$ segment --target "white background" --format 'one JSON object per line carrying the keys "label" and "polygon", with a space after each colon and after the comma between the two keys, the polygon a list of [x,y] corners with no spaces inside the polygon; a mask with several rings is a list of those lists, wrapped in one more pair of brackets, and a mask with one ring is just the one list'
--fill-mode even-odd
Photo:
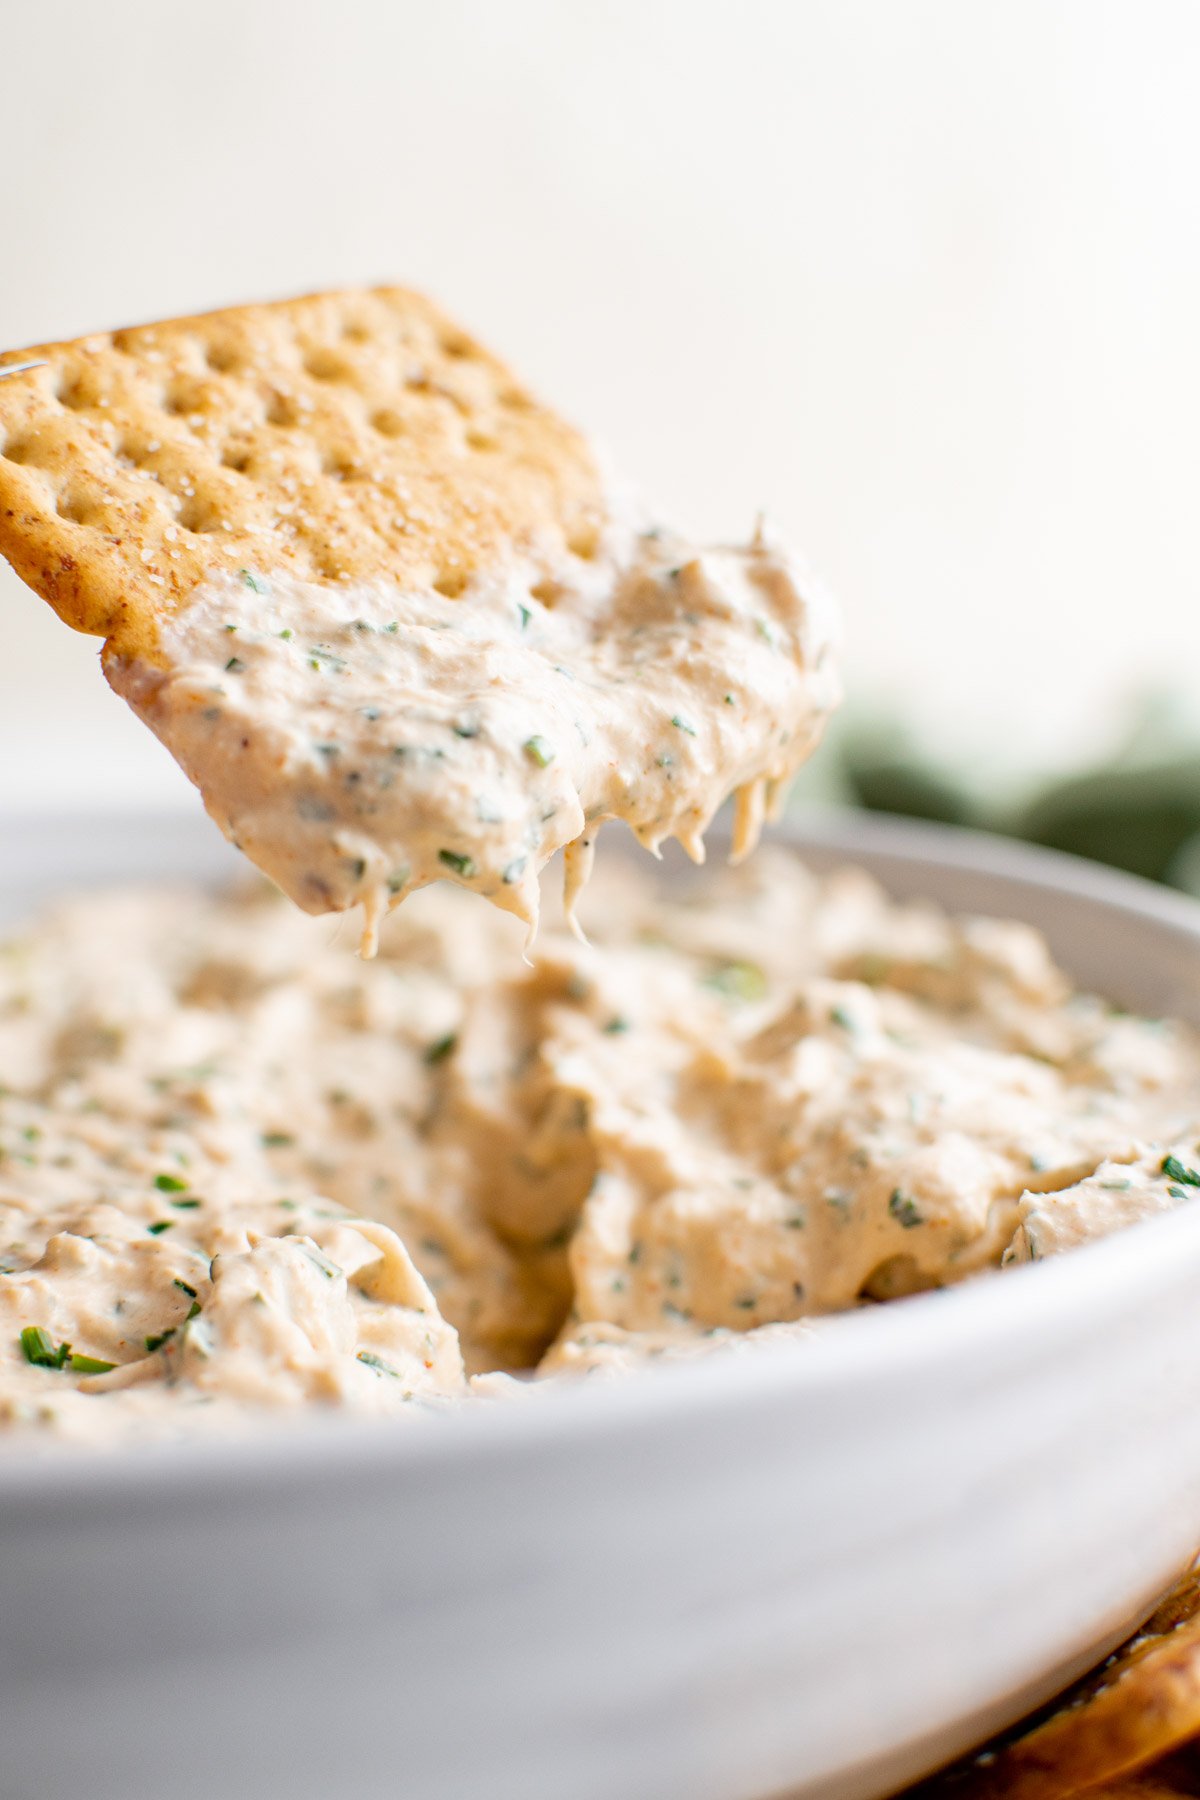
{"label": "white background", "polygon": [[[962,755],[1072,756],[1104,737],[1120,694],[1141,682],[1175,678],[1200,695],[1200,479],[1200,6],[1163,0],[740,0],[309,0],[10,2],[5,8],[0,343],[8,345],[315,287],[395,277],[428,287],[609,448],[681,523],[708,535],[743,532],[761,504],[800,542],[844,600],[855,690],[901,692]],[[75,790],[98,802],[187,797],[172,765],[102,686],[91,641],[73,637],[6,571],[0,577],[0,804],[39,805]]]}

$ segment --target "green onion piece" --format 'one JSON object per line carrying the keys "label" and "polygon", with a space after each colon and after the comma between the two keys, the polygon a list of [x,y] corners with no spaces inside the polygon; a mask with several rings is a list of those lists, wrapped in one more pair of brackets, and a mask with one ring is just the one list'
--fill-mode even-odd
{"label": "green onion piece", "polygon": [[426,1050],[424,1059],[427,1064],[434,1065],[442,1061],[451,1055],[456,1047],[458,1040],[457,1033],[451,1033],[432,1043]]}
{"label": "green onion piece", "polygon": [[245,585],[255,593],[264,594],[268,591],[265,584],[249,569],[243,567],[239,572],[240,577]]}
{"label": "green onion piece", "polygon": [[527,740],[523,747],[525,752],[533,762],[542,768],[549,766],[555,759],[556,753],[553,747],[542,736],[534,735]]}
{"label": "green onion piece", "polygon": [[242,672],[245,668],[245,663],[235,655],[230,657],[225,664],[225,668],[226,672]]}
{"label": "green onion piece", "polygon": [[154,1185],[157,1190],[164,1193],[181,1193],[187,1190],[189,1183],[185,1180],[167,1173],[160,1173],[155,1177]]}
{"label": "green onion piece", "polygon": [[147,1230],[152,1235],[159,1236],[173,1228],[174,1221],[166,1220],[164,1221],[155,1221],[148,1225]]}
{"label": "green onion piece", "polygon": [[69,1358],[69,1365],[73,1373],[85,1375],[95,1375],[105,1373],[116,1367],[115,1363],[85,1355],[74,1353]]}
{"label": "green onion piece", "polygon": [[1200,1187],[1200,1173],[1185,1165],[1172,1155],[1166,1155],[1161,1165],[1161,1172],[1174,1181],[1183,1183],[1191,1186]]}
{"label": "green onion piece", "polygon": [[438,860],[461,876],[468,879],[472,878],[476,872],[476,866],[473,859],[468,855],[441,848]]}
{"label": "green onion piece", "polygon": [[49,1333],[42,1326],[31,1326],[21,1329],[20,1340],[26,1358],[32,1365],[61,1369],[70,1354],[70,1344],[65,1342],[56,1348]]}
{"label": "green onion piece", "polygon": [[289,1147],[293,1145],[295,1140],[291,1134],[277,1131],[261,1133],[261,1142],[264,1147],[274,1148],[281,1147]]}
{"label": "green onion piece", "polygon": [[396,1378],[398,1374],[397,1370],[373,1352],[361,1349],[357,1354],[357,1360],[380,1373]]}
{"label": "green onion piece", "polygon": [[682,715],[672,715],[671,724],[689,735],[698,736],[697,728]]}
{"label": "green onion piece", "polygon": [[193,1210],[198,1208],[202,1205],[202,1201],[196,1197],[172,1199],[170,1203],[176,1210]]}
{"label": "green onion piece", "polygon": [[173,1284],[179,1289],[193,1300],[197,1298],[197,1290],[186,1282],[179,1278],[175,1278]]}
{"label": "green onion piece", "polygon": [[171,1339],[175,1336],[175,1327],[171,1327],[158,1334],[144,1339],[146,1352],[152,1353],[158,1350]]}

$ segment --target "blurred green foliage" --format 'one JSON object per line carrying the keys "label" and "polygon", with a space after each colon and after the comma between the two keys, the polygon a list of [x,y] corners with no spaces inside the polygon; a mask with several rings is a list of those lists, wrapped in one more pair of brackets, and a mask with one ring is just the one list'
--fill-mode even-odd
{"label": "blurred green foliage", "polygon": [[870,810],[986,830],[1066,851],[1200,895],[1200,716],[1188,717],[1185,703],[1153,695],[1140,704],[1113,751],[1089,766],[1022,783],[978,774],[928,750],[901,718],[876,712],[869,718],[851,713],[839,725],[802,777],[798,797],[861,806]]}

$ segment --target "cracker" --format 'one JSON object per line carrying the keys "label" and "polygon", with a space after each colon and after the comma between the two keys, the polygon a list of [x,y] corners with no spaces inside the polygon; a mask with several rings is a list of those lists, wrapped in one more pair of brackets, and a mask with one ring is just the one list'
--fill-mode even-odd
{"label": "cracker", "polygon": [[218,571],[263,568],[323,583],[385,579],[457,595],[474,572],[535,541],[586,558],[594,555],[604,512],[600,477],[583,438],[531,397],[500,362],[416,292],[388,286],[241,307],[0,355],[0,369],[37,360],[45,365],[0,380],[0,552],[72,628],[106,638],[108,652],[156,660],[157,626],[204,578]]}
{"label": "cracker", "polygon": [[1159,1606],[1144,1626],[1100,1667],[1053,1703],[1052,1709],[914,1791],[929,1800],[1066,1800],[1069,1795],[1096,1790],[1131,1792],[1155,1785],[1153,1772],[1142,1782],[1128,1779],[1176,1750],[1200,1730],[1200,1571],[1194,1566]]}

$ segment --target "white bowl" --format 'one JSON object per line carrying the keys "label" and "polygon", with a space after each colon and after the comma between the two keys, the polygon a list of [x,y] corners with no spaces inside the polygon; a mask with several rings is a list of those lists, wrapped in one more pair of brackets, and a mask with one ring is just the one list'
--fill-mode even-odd
{"label": "white bowl", "polygon": [[[813,1342],[548,1393],[523,1406],[472,1409],[421,1426],[318,1420],[253,1440],[35,1460],[9,1445],[0,1456],[0,1789],[8,1800],[139,1800],[143,1797],[334,1800],[757,1800],[790,1791],[855,1800],[896,1788],[1022,1714],[1104,1653],[1150,1608],[1200,1536],[1200,1209],[1186,1208],[1070,1255],[824,1325]],[[1200,906],[1079,862],[933,827],[825,815],[791,833],[816,863],[860,860],[898,892],[1035,920],[1073,973],[1131,1005],[1200,1017]],[[49,891],[131,874],[215,874],[233,859],[204,821],[10,823],[2,835],[5,915]]]}

